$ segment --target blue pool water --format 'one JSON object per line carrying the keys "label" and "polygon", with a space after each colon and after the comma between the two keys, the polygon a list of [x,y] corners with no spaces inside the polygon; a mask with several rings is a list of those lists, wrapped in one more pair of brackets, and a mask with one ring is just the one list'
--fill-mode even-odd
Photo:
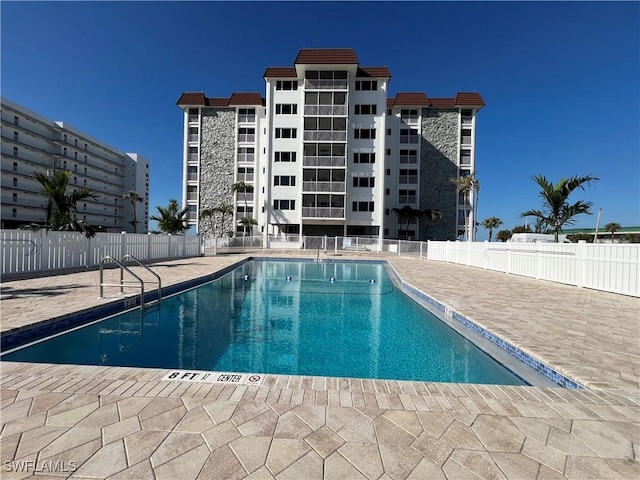
{"label": "blue pool water", "polygon": [[141,316],[139,308],[3,355],[2,361],[15,361],[190,369],[258,373],[264,373],[521,385],[523,381],[406,296],[393,285],[382,264],[251,261],[218,280],[163,300],[159,305],[147,307]]}

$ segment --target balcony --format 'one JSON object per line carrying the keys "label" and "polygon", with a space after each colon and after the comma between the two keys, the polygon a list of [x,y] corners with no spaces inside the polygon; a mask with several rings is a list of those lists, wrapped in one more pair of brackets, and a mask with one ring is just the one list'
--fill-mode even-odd
{"label": "balcony", "polygon": [[255,154],[250,154],[246,153],[248,154],[238,154],[238,162],[250,163],[254,163],[255,161]]}
{"label": "balcony", "polygon": [[417,196],[415,195],[399,195],[398,200],[399,204],[416,204],[417,202]]}
{"label": "balcony", "polygon": [[348,80],[344,79],[328,79],[324,80],[314,79],[305,79],[305,84],[304,88],[307,90],[348,90]]}
{"label": "balcony", "polygon": [[248,202],[253,202],[254,200],[254,195],[256,195],[252,192],[247,192],[249,193],[238,193],[237,195],[237,199],[235,199],[239,202],[244,202],[245,200]]}
{"label": "balcony", "polygon": [[238,134],[238,142],[241,143],[255,143],[255,134]]}
{"label": "balcony", "polygon": [[345,182],[334,182],[312,181],[303,181],[303,192],[336,192],[341,193],[345,192]]}
{"label": "balcony", "polygon": [[401,118],[401,122],[412,125],[414,124],[418,124],[419,122],[419,116],[417,115],[402,115]]}
{"label": "balcony", "polygon": [[304,131],[303,137],[304,141],[346,141],[346,131]]}
{"label": "balcony", "polygon": [[199,158],[199,155],[196,153],[192,153],[188,154],[188,161],[191,162],[197,162]]}
{"label": "balcony", "polygon": [[399,184],[405,185],[408,184],[414,185],[418,183],[418,176],[416,175],[400,175],[399,178]]}
{"label": "balcony", "polygon": [[198,174],[196,173],[188,173],[187,176],[187,181],[198,181]]}
{"label": "balcony", "polygon": [[17,206],[31,207],[40,208],[46,208],[47,204],[46,201],[30,199],[24,199],[16,197],[2,196],[1,201],[2,204],[11,204]]}
{"label": "balcony", "polygon": [[329,218],[344,219],[345,208],[325,207],[302,207],[302,218]]}
{"label": "balcony", "polygon": [[304,105],[304,115],[347,115],[347,105]]}
{"label": "balcony", "polygon": [[254,178],[255,174],[251,173],[245,173],[241,174],[238,174],[237,178],[237,182],[254,182]]}
{"label": "balcony", "polygon": [[197,115],[189,115],[188,118],[188,122],[193,123],[198,122],[199,120],[199,116]]}
{"label": "balcony", "polygon": [[303,156],[303,167],[316,167],[318,166],[325,167],[329,166],[334,167],[344,167],[346,164],[346,157],[342,156]]}
{"label": "balcony", "polygon": [[473,117],[471,116],[462,116],[461,123],[462,121],[462,125],[469,126],[471,126],[473,122]]}
{"label": "balcony", "polygon": [[198,142],[199,138],[199,135],[197,134],[188,134],[188,141],[191,142]]}
{"label": "balcony", "polygon": [[192,193],[188,192],[187,195],[187,201],[196,201],[198,200],[198,196],[196,192]]}
{"label": "balcony", "polygon": [[469,135],[463,135],[461,138],[462,145],[471,145],[472,141],[472,137]]}
{"label": "balcony", "polygon": [[408,156],[400,156],[399,160],[400,164],[417,164],[417,155],[412,155]]}

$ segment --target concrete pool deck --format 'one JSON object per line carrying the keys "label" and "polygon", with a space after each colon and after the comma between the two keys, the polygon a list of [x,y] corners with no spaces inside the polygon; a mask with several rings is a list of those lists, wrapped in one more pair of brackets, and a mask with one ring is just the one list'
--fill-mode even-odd
{"label": "concrete pool deck", "polygon": [[[402,280],[586,386],[587,390],[267,375],[261,385],[232,385],[163,381],[168,370],[0,362],[0,457],[2,478],[23,478],[36,472],[39,478],[238,479],[242,478],[347,479],[522,479],[589,478],[634,479],[640,477],[640,299],[404,256],[355,257],[388,260]],[[110,298],[98,299],[99,272],[84,272],[2,282],[2,333],[115,300],[117,288],[106,291]],[[166,286],[211,273],[242,260],[248,255],[227,255],[160,262],[153,267]]]}

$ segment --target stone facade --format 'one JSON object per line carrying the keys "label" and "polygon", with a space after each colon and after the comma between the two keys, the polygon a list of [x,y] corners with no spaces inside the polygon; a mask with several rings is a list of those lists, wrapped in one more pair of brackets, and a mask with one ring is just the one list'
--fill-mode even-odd
{"label": "stone facade", "polygon": [[[218,207],[224,204],[234,205],[234,198],[232,188],[234,177],[235,147],[235,109],[202,109],[200,156],[200,165],[199,204],[201,209]],[[212,218],[199,221],[199,234],[205,237],[215,236],[220,237],[233,230],[233,214],[225,216],[224,227],[221,223],[222,217],[218,215]]]}
{"label": "stone facade", "polygon": [[420,161],[420,187],[419,210],[440,210],[443,218],[432,221],[427,231],[426,220],[421,220],[419,236],[420,240],[456,240],[457,209],[456,207],[457,197],[455,185],[450,182],[450,178],[456,178],[458,174],[457,166],[458,162],[459,114],[457,110],[437,109],[422,109]]}

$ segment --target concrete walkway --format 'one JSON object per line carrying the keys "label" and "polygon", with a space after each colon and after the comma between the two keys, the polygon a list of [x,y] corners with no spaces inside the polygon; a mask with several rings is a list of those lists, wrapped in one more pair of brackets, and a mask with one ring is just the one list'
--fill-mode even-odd
{"label": "concrete walkway", "polygon": [[[562,479],[631,479],[640,478],[640,299],[626,297],[448,264],[395,256],[386,258],[406,282],[586,386],[587,390],[269,375],[261,385],[233,385],[164,381],[167,370],[0,362],[1,412],[0,454],[2,478],[24,478],[37,472],[39,478],[232,479],[239,478],[316,479]],[[98,298],[98,271],[3,282],[2,288],[2,333],[114,300]],[[163,262],[153,267],[167,285],[207,274],[241,260],[244,256],[232,255]]]}

